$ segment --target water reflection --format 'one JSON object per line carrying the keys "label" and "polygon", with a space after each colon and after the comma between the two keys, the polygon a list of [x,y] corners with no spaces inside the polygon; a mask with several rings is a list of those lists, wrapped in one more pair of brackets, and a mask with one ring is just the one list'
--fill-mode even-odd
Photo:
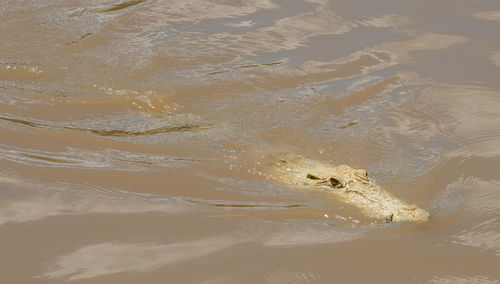
{"label": "water reflection", "polygon": [[229,44],[229,49],[245,54],[254,54],[257,52],[276,52],[282,50],[295,49],[305,44],[307,39],[321,35],[332,35],[346,33],[351,29],[332,11],[323,7],[317,7],[314,12],[305,13],[295,16],[281,19],[275,22],[272,26],[261,28],[231,40],[234,44]]}
{"label": "water reflection", "polygon": [[500,21],[500,11],[486,11],[484,12],[479,12],[474,14],[474,16],[475,16],[482,19],[494,21]]}
{"label": "water reflection", "polygon": [[500,67],[500,51],[496,51],[492,53],[491,58],[496,66],[499,67]]}
{"label": "water reflection", "polygon": [[413,39],[406,41],[394,42],[390,42],[381,44],[376,47],[386,51],[394,55],[397,55],[400,60],[405,61],[410,59],[410,52],[421,51],[428,51],[446,49],[457,44],[462,43],[469,39],[463,37],[450,35],[431,33],[424,33],[419,35]]}
{"label": "water reflection", "polygon": [[462,228],[462,231],[456,233],[452,238],[452,242],[468,246],[476,247],[487,252],[492,251],[496,256],[500,256],[500,221],[498,217],[500,214],[500,209],[498,205],[500,201],[500,181],[496,180],[488,181],[477,179],[466,179],[450,185],[449,187],[456,191],[460,192],[464,195],[463,200],[465,201],[461,204],[464,208],[465,213],[462,219],[471,220],[474,225],[469,228]]}
{"label": "water reflection", "polygon": [[96,244],[83,247],[65,255],[59,256],[54,266],[43,276],[50,279],[55,278],[65,278],[69,280],[74,280],[90,278],[99,276],[127,271],[147,272],[164,266],[171,265],[196,259],[208,256],[222,250],[235,245],[242,240],[232,236],[217,236],[197,240],[180,242],[168,244],[140,243],[129,243],[113,242]]}

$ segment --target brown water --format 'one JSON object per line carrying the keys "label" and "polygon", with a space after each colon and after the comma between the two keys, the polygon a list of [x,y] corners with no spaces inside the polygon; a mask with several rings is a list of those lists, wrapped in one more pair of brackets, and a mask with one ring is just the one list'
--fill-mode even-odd
{"label": "brown water", "polygon": [[[294,1],[254,0],[116,1],[100,0],[70,1],[4,0],[0,4],[0,283],[500,283],[500,1],[344,1],[312,0]],[[357,208],[340,203],[325,192],[293,187],[265,178],[275,152],[292,153],[320,161],[366,169],[384,189],[403,200],[429,211],[432,219],[426,224],[379,224],[361,214]]]}

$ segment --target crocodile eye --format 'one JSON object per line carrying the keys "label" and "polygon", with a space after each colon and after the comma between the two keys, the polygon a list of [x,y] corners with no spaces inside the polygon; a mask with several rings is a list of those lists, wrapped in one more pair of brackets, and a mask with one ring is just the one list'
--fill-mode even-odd
{"label": "crocodile eye", "polygon": [[343,187],[342,183],[337,179],[332,177],[328,179],[329,183],[332,187],[339,188]]}

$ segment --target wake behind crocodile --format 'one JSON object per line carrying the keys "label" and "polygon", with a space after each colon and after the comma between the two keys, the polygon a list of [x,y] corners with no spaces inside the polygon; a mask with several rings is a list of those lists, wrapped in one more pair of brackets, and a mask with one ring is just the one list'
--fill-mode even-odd
{"label": "wake behind crocodile", "polygon": [[[333,165],[295,155],[288,154],[274,156],[273,161],[261,170],[274,180],[285,184],[315,189],[329,190],[333,196],[342,202],[355,206],[368,217],[389,222],[423,222],[428,220],[430,214],[414,205],[411,205],[393,196],[379,187],[367,174],[365,170],[360,169],[356,170],[346,165],[333,166]],[[246,139],[239,139],[242,143],[237,147],[248,147],[245,152],[254,148],[261,153],[271,153],[276,152],[276,148],[247,138],[238,128],[219,121],[210,123],[206,120],[196,115],[174,112],[144,113],[140,111],[134,116],[118,117],[110,116],[96,120],[88,120],[68,122],[64,124],[55,124],[44,121],[31,120],[27,121],[8,116],[0,116],[0,120],[21,124],[31,127],[80,131],[109,138],[128,138],[135,139],[140,136],[150,139],[152,135],[161,134],[170,136],[175,132],[198,132],[213,129],[218,137],[223,136],[232,140],[237,137]]]}

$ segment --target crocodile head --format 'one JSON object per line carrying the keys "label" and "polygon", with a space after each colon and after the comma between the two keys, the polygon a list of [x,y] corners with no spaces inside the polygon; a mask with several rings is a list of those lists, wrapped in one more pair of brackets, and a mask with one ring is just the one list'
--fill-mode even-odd
{"label": "crocodile head", "polygon": [[409,205],[400,200],[393,197],[388,193],[380,189],[378,185],[368,177],[366,170],[362,169],[354,169],[346,165],[339,165],[326,174],[310,173],[306,174],[306,183],[312,185],[324,187],[334,190],[332,191],[342,197],[346,201],[364,209],[364,211],[369,211],[371,216],[390,222],[413,221],[419,222],[428,220],[429,214],[423,210],[414,205]]}

